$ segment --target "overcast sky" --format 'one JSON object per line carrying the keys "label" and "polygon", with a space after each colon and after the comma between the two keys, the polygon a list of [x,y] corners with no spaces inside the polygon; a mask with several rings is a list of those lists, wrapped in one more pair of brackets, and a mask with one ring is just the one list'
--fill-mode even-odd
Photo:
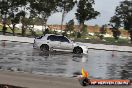
{"label": "overcast sky", "polygon": [[[85,24],[92,25],[93,25],[97,24],[101,26],[101,25],[109,23],[110,18],[114,15],[115,9],[117,5],[118,7],[119,3],[123,0],[95,0],[95,7],[94,5],[95,9],[95,10],[99,11],[101,14],[96,18],[98,19],[89,20],[91,21],[86,21]],[[48,22],[48,24],[61,24],[61,19],[62,13],[57,13],[53,14],[53,15],[49,17]],[[73,19],[75,19],[75,14],[74,13],[76,12],[76,8],[78,7],[74,7],[74,9],[67,14],[64,21],[64,24],[70,20]],[[76,24],[78,24],[77,20],[75,20]]]}

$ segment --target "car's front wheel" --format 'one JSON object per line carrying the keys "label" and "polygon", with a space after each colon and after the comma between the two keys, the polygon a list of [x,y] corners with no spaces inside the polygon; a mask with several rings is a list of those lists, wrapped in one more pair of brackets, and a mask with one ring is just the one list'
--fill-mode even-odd
{"label": "car's front wheel", "polygon": [[40,50],[43,51],[49,51],[49,46],[45,44],[44,44],[40,46]]}
{"label": "car's front wheel", "polygon": [[75,47],[73,50],[74,55],[75,54],[79,54],[83,53],[83,51],[81,47]]}

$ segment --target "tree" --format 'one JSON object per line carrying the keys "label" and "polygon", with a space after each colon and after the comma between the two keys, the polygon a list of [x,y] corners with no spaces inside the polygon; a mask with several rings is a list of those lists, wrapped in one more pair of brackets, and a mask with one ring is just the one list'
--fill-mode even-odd
{"label": "tree", "polygon": [[83,36],[87,36],[88,33],[88,29],[87,25],[84,25],[82,29],[82,34]]}
{"label": "tree", "polygon": [[[13,13],[10,13],[8,18],[10,21],[9,25],[8,22],[7,24],[12,31],[14,37],[15,35],[15,25],[20,22],[18,21],[20,20],[18,16],[12,12]],[[11,27],[10,25],[11,23],[12,25]]]}
{"label": "tree", "polygon": [[94,10],[93,6],[94,4],[94,0],[79,0],[79,2],[77,6],[78,8],[77,9],[77,13],[75,13],[77,19],[80,25],[80,31],[81,31],[84,25],[84,22],[92,19],[95,19],[97,15],[98,16],[100,13],[99,12]]}
{"label": "tree", "polygon": [[111,17],[109,26],[110,25],[112,27],[111,30],[113,34],[113,37],[117,40],[118,40],[121,33],[119,30],[119,29],[121,26],[121,21],[119,17],[115,16],[114,16],[112,17]]}
{"label": "tree", "polygon": [[70,32],[70,36],[71,34],[71,32],[74,31],[74,20],[73,19],[69,21],[66,25],[65,32]]}
{"label": "tree", "polygon": [[100,36],[99,36],[102,41],[104,37],[104,33],[105,35],[107,31],[106,26],[107,25],[102,25],[102,26],[99,31],[100,31]]}
{"label": "tree", "polygon": [[[50,14],[52,14],[57,11],[57,7],[59,0],[49,0],[51,1],[47,0],[29,0],[30,4],[31,11],[29,11],[37,17],[41,19],[42,25],[44,27],[44,25],[46,29],[46,25],[48,17],[52,15]],[[44,28],[43,28],[43,32],[44,32]]]}
{"label": "tree", "polygon": [[100,28],[98,24],[95,24],[94,27],[94,32],[97,32],[99,29]]}
{"label": "tree", "polygon": [[58,4],[59,8],[62,13],[61,27],[61,31],[62,30],[63,22],[65,17],[68,12],[72,10],[74,6],[77,1],[73,0],[60,0]]}
{"label": "tree", "polygon": [[34,25],[38,22],[37,19],[38,18],[34,18],[36,17],[30,15],[29,19],[28,17],[26,24],[27,22],[27,27],[31,33],[33,35],[31,36],[37,37],[37,35],[34,29]]}
{"label": "tree", "polygon": [[26,35],[27,23],[28,19],[26,17],[26,11],[22,10],[18,13],[18,15],[20,18],[21,23],[22,25],[22,29],[21,27],[22,33],[21,31],[22,36],[25,36]]}
{"label": "tree", "polygon": [[[10,20],[10,24],[7,24],[12,31],[13,32],[13,36],[15,36],[15,25],[19,23],[20,19],[20,15],[21,11],[20,8],[22,8],[27,4],[27,0],[22,1],[20,0],[8,0],[9,11],[8,16],[8,20]],[[12,24],[12,27],[9,25]],[[19,11],[20,11],[20,12],[19,13]]]}
{"label": "tree", "polygon": [[6,23],[8,11],[9,7],[8,6],[8,2],[5,0],[0,0],[0,14],[2,18],[3,28],[2,27],[3,35],[5,35],[7,28],[6,27]]}
{"label": "tree", "polygon": [[[122,1],[119,6],[116,7],[115,16],[119,18],[117,19],[120,19],[121,23],[119,24],[121,25],[125,28],[124,29],[128,31],[130,35],[131,41],[132,43],[132,0],[124,0],[126,1]],[[116,24],[118,24],[117,22]]]}
{"label": "tree", "polygon": [[[27,6],[27,0],[1,0],[0,3],[0,10],[1,14],[3,17],[4,24],[3,24],[5,27],[6,23],[7,23],[6,20],[10,20],[9,24],[7,24],[9,26],[13,33],[14,36],[15,34],[15,25],[19,22],[20,18],[19,14],[20,15],[19,13],[23,12],[21,10],[26,4]],[[12,24],[12,27],[9,25]]]}

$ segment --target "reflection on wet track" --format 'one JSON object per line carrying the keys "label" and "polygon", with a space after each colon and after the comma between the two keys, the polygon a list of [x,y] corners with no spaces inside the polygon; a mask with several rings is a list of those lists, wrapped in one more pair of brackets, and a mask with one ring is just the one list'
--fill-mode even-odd
{"label": "reflection on wet track", "polygon": [[116,52],[100,50],[89,50],[89,51],[88,55],[77,55],[67,52],[58,52],[54,51],[49,53],[47,51],[46,53],[39,51],[41,50],[36,50],[32,48],[32,44],[24,43],[13,42],[5,41],[0,41],[0,70],[12,71],[19,72],[25,72],[42,75],[42,74],[51,75],[63,76],[70,77],[74,77],[78,75],[80,75],[81,69],[82,67],[89,72],[89,76],[92,78],[112,79],[124,79],[129,78],[127,79],[132,79],[132,53],[122,52]]}

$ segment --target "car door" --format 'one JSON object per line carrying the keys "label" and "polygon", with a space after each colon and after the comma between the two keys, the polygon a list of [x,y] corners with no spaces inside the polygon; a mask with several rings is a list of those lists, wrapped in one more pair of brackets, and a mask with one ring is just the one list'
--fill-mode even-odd
{"label": "car door", "polygon": [[51,48],[55,49],[59,49],[60,47],[60,41],[58,41],[58,37],[55,35],[50,35],[49,37],[48,35],[47,42],[50,47]]}
{"label": "car door", "polygon": [[73,48],[73,43],[69,41],[71,40],[69,40],[65,37],[64,36],[60,36],[59,38],[61,43],[60,44],[61,49],[70,50],[74,49]]}

